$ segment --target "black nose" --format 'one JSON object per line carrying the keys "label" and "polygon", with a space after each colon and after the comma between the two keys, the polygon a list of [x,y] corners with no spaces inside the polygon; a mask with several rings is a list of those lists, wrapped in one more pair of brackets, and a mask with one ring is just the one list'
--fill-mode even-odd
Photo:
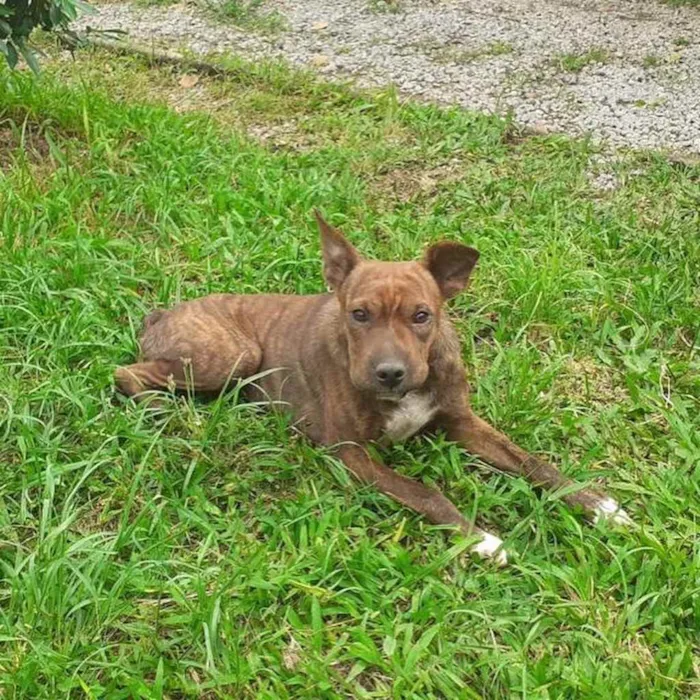
{"label": "black nose", "polygon": [[402,382],[405,376],[406,372],[404,365],[396,362],[383,362],[376,367],[376,376],[379,383],[383,386],[389,388],[394,388]]}

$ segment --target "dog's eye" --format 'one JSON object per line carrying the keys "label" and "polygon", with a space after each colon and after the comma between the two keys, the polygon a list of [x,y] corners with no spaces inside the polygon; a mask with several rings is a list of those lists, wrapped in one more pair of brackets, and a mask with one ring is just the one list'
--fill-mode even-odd
{"label": "dog's eye", "polygon": [[430,320],[430,313],[426,311],[422,310],[416,312],[413,317],[413,322],[416,324],[424,324]]}
{"label": "dog's eye", "polygon": [[366,323],[369,319],[369,315],[367,311],[363,309],[356,309],[352,311],[352,316],[354,320],[361,323]]}

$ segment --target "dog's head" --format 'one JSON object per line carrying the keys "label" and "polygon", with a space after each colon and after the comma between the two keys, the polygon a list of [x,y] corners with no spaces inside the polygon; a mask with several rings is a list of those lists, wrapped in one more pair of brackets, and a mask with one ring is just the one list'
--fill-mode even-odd
{"label": "dog's head", "polygon": [[443,303],[464,289],[479,255],[475,249],[453,242],[440,242],[430,247],[421,261],[409,262],[378,262],[364,260],[339,231],[328,224],[316,213],[322,239],[324,278],[339,299],[342,315],[342,330],[347,342],[351,382],[360,390],[372,392],[381,399],[398,400],[407,392],[421,387],[428,378],[430,350],[439,332]]}

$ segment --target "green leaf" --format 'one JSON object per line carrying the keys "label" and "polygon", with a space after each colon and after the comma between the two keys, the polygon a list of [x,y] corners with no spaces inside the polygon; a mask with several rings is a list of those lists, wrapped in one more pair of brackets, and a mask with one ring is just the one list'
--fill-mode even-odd
{"label": "green leaf", "polygon": [[18,54],[16,49],[13,43],[6,42],[4,51],[6,58],[8,64],[10,68],[14,69],[16,67],[18,60]]}
{"label": "green leaf", "polygon": [[160,657],[158,662],[153,688],[153,697],[159,699],[163,697],[163,691],[165,679],[164,674],[164,664],[163,659],[164,658]]}
{"label": "green leaf", "polygon": [[435,625],[426,631],[412,648],[406,656],[404,667],[405,674],[410,676],[413,672],[419,659],[425,652],[435,636],[439,631],[440,627],[439,625]]}
{"label": "green leaf", "polygon": [[36,58],[36,54],[32,48],[23,41],[18,43],[19,50],[24,59],[32,71],[37,75],[40,73],[40,67]]}

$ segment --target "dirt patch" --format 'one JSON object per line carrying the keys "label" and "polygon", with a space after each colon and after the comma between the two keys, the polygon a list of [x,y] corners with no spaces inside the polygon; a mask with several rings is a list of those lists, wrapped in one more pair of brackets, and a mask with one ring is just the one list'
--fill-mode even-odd
{"label": "dirt patch", "polygon": [[302,660],[301,651],[301,647],[297,641],[292,637],[290,637],[290,641],[285,649],[283,653],[283,666],[289,671],[294,671]]}
{"label": "dirt patch", "polygon": [[[241,119],[235,108],[237,106],[233,99],[221,95],[217,88],[214,79],[188,74],[178,77],[174,75],[177,80],[176,86],[172,86],[172,79],[162,80],[168,74],[151,69],[148,74],[148,84],[147,99],[155,101],[165,100],[169,107],[179,114],[204,111],[216,120],[241,128]],[[187,78],[193,79],[188,83]]]}
{"label": "dirt patch", "polygon": [[561,395],[583,400],[587,405],[606,406],[626,402],[628,395],[625,387],[616,381],[615,370],[588,357],[584,358],[571,358],[563,368],[557,382],[556,392]]}
{"label": "dirt patch", "polygon": [[23,154],[31,164],[37,165],[46,161],[50,156],[50,146],[46,138],[44,131],[40,125],[32,122],[17,123],[9,119],[0,119],[0,170],[6,170]]}
{"label": "dirt patch", "polygon": [[99,498],[97,501],[85,508],[81,516],[75,523],[74,527],[77,532],[84,536],[100,533],[108,532],[113,533],[117,531],[119,524],[119,513],[115,511],[110,511],[110,506],[111,502],[109,498]]}
{"label": "dirt patch", "polygon": [[366,693],[376,693],[380,692],[382,697],[392,683],[392,679],[388,676],[382,673],[378,668],[371,666],[357,673],[350,664],[339,662],[332,663],[333,670],[337,675],[343,679],[343,685],[354,683],[361,687]]}
{"label": "dirt patch", "polygon": [[209,84],[203,83],[184,90],[180,87],[173,90],[154,89],[150,97],[156,99],[165,99],[169,107],[178,113],[201,112],[204,104],[209,115],[219,123],[245,133],[252,139],[273,150],[286,150],[298,152],[306,152],[313,149],[321,141],[321,137],[303,130],[297,121],[292,119],[280,121],[249,121],[250,117],[233,99],[218,95]]}
{"label": "dirt patch", "polygon": [[405,203],[419,199],[428,198],[436,195],[442,187],[458,181],[464,176],[464,163],[458,159],[454,159],[448,162],[433,167],[425,168],[418,165],[411,165],[390,170],[377,176],[371,184],[371,190],[378,202],[399,203]]}
{"label": "dirt patch", "polygon": [[253,139],[274,150],[291,150],[297,152],[306,152],[312,150],[320,144],[322,136],[303,131],[295,120],[288,120],[278,123],[264,123],[260,124],[252,123],[246,126],[246,133]]}

